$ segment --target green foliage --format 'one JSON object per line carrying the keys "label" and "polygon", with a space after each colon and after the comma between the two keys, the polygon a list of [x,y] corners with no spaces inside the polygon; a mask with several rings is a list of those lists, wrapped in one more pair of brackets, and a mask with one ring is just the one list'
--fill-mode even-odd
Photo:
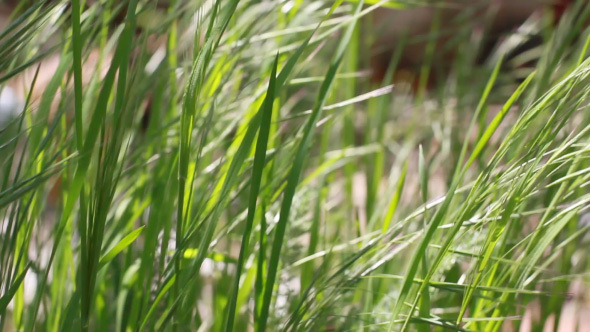
{"label": "green foliage", "polygon": [[[545,37],[531,52],[534,65],[521,67],[522,60],[498,46],[489,57],[491,65],[468,61],[483,36],[459,31],[452,46],[426,42],[416,92],[396,78],[405,49],[422,36],[406,36],[397,43],[381,83],[366,74],[377,28],[370,23],[374,10],[404,10],[426,4],[419,1],[180,1],[42,1],[15,9],[10,22],[0,34],[0,84],[22,92],[19,108],[0,130],[0,330],[37,331],[358,331],[502,331],[503,324],[517,328],[534,303],[539,303],[542,320],[533,327],[538,330],[553,316],[558,325],[573,281],[588,282],[588,235],[590,124],[588,101],[590,90],[589,28],[590,4],[578,0],[555,27],[539,19],[536,33]],[[443,64],[436,63],[438,47],[455,47],[459,54],[448,75],[433,75]],[[437,14],[428,35],[440,34],[445,22]]]}

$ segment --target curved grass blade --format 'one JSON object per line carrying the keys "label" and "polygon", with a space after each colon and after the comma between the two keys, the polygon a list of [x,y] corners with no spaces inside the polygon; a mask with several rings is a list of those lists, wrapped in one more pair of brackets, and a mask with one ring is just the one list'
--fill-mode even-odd
{"label": "curved grass blade", "polygon": [[249,196],[249,200],[248,211],[245,228],[242,239],[239,257],[236,268],[236,274],[232,292],[229,302],[227,306],[226,331],[229,332],[233,331],[233,325],[236,313],[236,304],[238,296],[240,280],[241,275],[245,258],[247,257],[247,251],[256,213],[256,206],[265,163],[267,147],[271,124],[272,113],[276,90],[276,76],[279,56],[277,53],[273,66],[266,97],[263,105],[260,111],[262,113],[252,172],[252,178],[250,182],[251,188]]}
{"label": "curved grass blade", "polygon": [[[343,58],[346,48],[352,36],[356,22],[356,19],[350,23],[343,36],[340,42],[321,87],[313,110],[302,131],[303,136],[297,150],[290,173],[287,180],[280,212],[279,220],[277,224],[271,249],[271,256],[269,260],[267,277],[265,281],[265,286],[262,305],[257,330],[259,332],[265,332],[267,324],[275,281],[277,276],[280,255],[283,244],[286,229],[294,196],[312,138],[312,134],[318,121],[323,107],[335,77]],[[355,11],[355,15],[359,13],[362,7],[363,1],[361,0],[358,5]]]}
{"label": "curved grass blade", "polygon": [[124,237],[100,259],[98,268],[99,270],[112,260],[114,257],[124,250],[136,240],[142,232],[145,226],[144,225],[131,232]]}

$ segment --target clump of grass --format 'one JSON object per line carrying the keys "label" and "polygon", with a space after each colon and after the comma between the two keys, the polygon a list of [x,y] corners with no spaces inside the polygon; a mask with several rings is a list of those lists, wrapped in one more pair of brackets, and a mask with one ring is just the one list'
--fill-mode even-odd
{"label": "clump of grass", "polygon": [[[497,46],[491,65],[475,65],[469,51],[474,37],[462,30],[453,42],[460,51],[450,75],[440,77],[430,90],[426,83],[440,65],[434,62],[437,43],[428,42],[416,92],[393,83],[404,48],[415,37],[409,36],[397,45],[390,66],[380,83],[368,77],[372,12],[386,6],[402,11],[412,3],[379,1],[293,2],[226,1],[76,1],[45,1],[14,12],[12,23],[0,36],[0,83],[21,92],[22,106],[0,132],[0,329],[24,331],[163,331],[221,330],[230,331],[415,330],[502,331],[504,327],[551,326],[570,320],[568,290],[588,278],[588,158],[590,134],[587,100],[590,78],[588,4],[578,0],[556,26],[538,24],[544,38],[533,54],[537,57],[533,67],[518,67],[521,60]],[[442,28],[439,20],[430,29],[434,37]],[[542,320],[528,320],[537,309]],[[49,62],[59,63],[48,74]]]}

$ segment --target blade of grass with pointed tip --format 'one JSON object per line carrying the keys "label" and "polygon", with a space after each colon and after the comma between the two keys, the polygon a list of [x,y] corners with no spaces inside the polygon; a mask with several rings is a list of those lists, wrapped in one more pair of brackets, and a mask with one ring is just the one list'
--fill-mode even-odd
{"label": "blade of grass with pointed tip", "polygon": [[[321,87],[313,110],[302,131],[303,136],[297,149],[293,163],[287,182],[281,206],[280,216],[275,231],[268,268],[268,274],[266,279],[262,306],[261,310],[260,319],[257,331],[262,332],[266,331],[266,328],[274,286],[278,270],[279,260],[291,207],[300,176],[308,149],[311,142],[312,132],[315,128],[324,104],[335,76],[341,63],[348,43],[353,33],[356,21],[352,21],[346,30],[339,44],[323,83]],[[361,0],[355,11],[355,15],[359,13],[362,6],[362,0]]]}
{"label": "blade of grass with pointed tip", "polygon": [[256,147],[252,173],[252,178],[250,182],[250,189],[248,211],[245,228],[242,238],[239,256],[236,268],[235,279],[232,290],[232,294],[226,308],[227,313],[225,330],[229,332],[233,331],[233,325],[236,313],[236,305],[243,265],[248,253],[249,242],[256,214],[256,208],[265,162],[273,109],[276,89],[276,76],[279,56],[277,53],[272,69],[267,92],[265,100],[260,110],[261,114],[261,120]]}
{"label": "blade of grass with pointed tip", "polygon": [[113,259],[117,255],[124,250],[130,245],[139,237],[143,230],[145,225],[136,229],[128,234],[124,237],[114,246],[106,253],[100,258],[99,265],[99,270],[103,267]]}
{"label": "blade of grass with pointed tip", "polygon": [[390,224],[394,216],[401,198],[402,193],[407,172],[408,166],[408,161],[406,161],[403,167],[396,186],[396,190],[392,198],[388,207],[386,216],[385,216],[382,228],[382,234],[385,234],[389,229]]}

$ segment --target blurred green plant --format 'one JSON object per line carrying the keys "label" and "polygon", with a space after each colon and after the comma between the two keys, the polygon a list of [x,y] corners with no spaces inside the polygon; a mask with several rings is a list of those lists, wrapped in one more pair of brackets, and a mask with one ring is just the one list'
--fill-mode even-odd
{"label": "blurred green plant", "polygon": [[[538,301],[542,320],[532,324],[558,324],[573,281],[588,282],[588,235],[590,123],[587,98],[590,91],[589,28],[590,5],[578,0],[556,26],[537,22],[543,41],[534,48],[534,66],[521,66],[522,59],[496,47],[490,65],[475,65],[471,52],[487,33],[472,35],[466,23],[453,42],[459,53],[449,76],[438,76],[432,89],[425,84],[441,64],[427,60],[420,70],[418,92],[395,80],[401,54],[415,35],[398,44],[382,81],[376,82],[367,73],[375,26],[370,24],[371,13],[384,7],[399,9],[425,4],[407,1],[232,1],[73,1],[41,1],[15,10],[11,22],[0,35],[0,85],[21,99],[0,132],[0,329],[10,331],[181,331],[204,330],[249,331],[412,330],[501,331],[503,325],[517,327]],[[437,45],[429,42],[424,57],[431,60]],[[432,24],[433,35],[441,24]]]}

